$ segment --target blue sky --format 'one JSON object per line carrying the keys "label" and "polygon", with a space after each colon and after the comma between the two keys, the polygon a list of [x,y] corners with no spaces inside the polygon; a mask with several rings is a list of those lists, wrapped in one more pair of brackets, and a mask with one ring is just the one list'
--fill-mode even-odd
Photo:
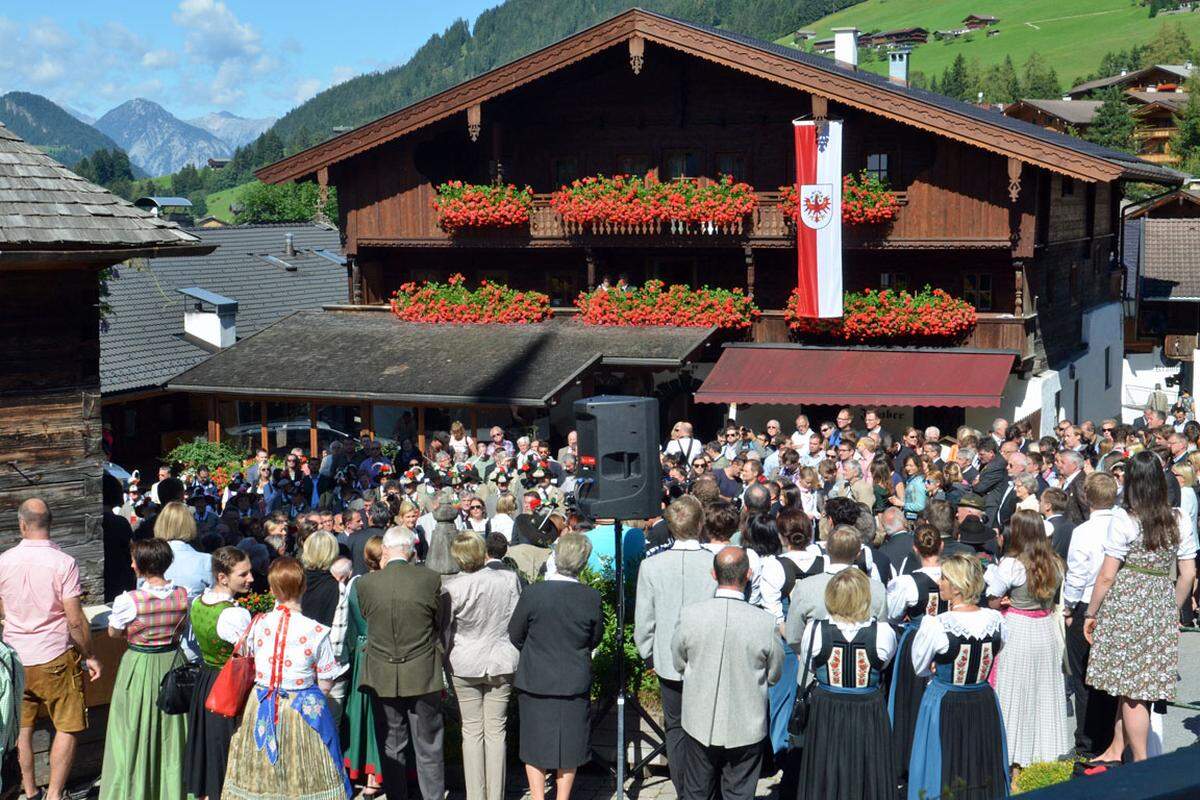
{"label": "blue sky", "polygon": [[324,88],[363,72],[384,69],[404,62],[432,33],[439,33],[460,16],[473,22],[479,13],[501,0],[440,0],[431,3],[408,0],[323,0],[55,0],[51,2],[7,0],[0,5],[0,93],[15,90],[32,91],[95,116],[135,96],[154,100],[182,119],[222,109],[247,117],[278,116]]}

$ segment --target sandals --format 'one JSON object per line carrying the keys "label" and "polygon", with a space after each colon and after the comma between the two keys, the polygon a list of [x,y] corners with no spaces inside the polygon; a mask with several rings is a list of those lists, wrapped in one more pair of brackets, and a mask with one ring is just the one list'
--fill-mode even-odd
{"label": "sandals", "polygon": [[1123,762],[1115,761],[1089,760],[1091,761],[1082,761],[1077,763],[1074,771],[1076,776],[1090,776],[1103,774],[1111,769],[1121,766]]}

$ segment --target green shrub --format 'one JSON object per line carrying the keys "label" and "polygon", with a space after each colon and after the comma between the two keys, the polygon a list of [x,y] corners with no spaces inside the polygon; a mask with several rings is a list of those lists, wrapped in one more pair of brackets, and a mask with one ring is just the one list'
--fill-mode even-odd
{"label": "green shrub", "polygon": [[1016,781],[1016,788],[1018,794],[1066,782],[1071,778],[1074,765],[1072,761],[1065,762],[1043,762],[1030,765],[1022,770]]}
{"label": "green shrub", "polygon": [[164,462],[181,465],[185,469],[195,469],[202,466],[212,470],[235,463],[241,464],[245,456],[242,451],[222,442],[212,442],[203,438],[198,438],[193,441],[178,445],[164,456]]}
{"label": "green shrub", "polygon": [[[592,697],[597,698],[611,696],[617,689],[617,651],[616,647],[617,627],[616,603],[617,599],[615,576],[609,564],[610,559],[602,559],[605,563],[600,573],[586,567],[582,572],[579,580],[600,592],[602,599],[602,611],[604,619],[604,632],[602,640],[593,655],[592,668],[593,674]],[[657,688],[657,679],[639,655],[633,639],[633,595],[634,591],[633,575],[628,575],[626,582],[626,619],[624,634],[624,651],[626,663],[626,692],[635,696],[640,695],[643,690]]]}

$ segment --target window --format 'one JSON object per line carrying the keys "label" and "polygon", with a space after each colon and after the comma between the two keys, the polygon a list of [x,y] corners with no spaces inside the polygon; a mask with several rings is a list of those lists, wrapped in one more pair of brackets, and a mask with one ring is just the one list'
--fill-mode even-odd
{"label": "window", "polygon": [[617,161],[617,173],[626,175],[639,176],[644,176],[650,171],[650,159],[648,155],[642,154],[628,154],[618,156]]}
{"label": "window", "polygon": [[553,174],[552,175],[554,186],[561,186],[569,184],[580,176],[578,159],[573,157],[554,158],[552,165]]}
{"label": "window", "polygon": [[698,155],[693,151],[667,151],[664,160],[664,179],[669,180],[686,177],[697,177],[700,170],[700,161]]}
{"label": "window", "polygon": [[1111,371],[1111,346],[1106,346],[1104,350],[1104,386],[1106,390],[1112,388]]}
{"label": "window", "polygon": [[748,173],[746,166],[746,159],[743,153],[719,153],[716,157],[716,173],[719,175],[728,175],[737,181],[746,181]]}
{"label": "window", "polygon": [[899,272],[885,272],[880,274],[879,284],[880,288],[889,288],[897,290],[903,290],[908,288],[909,282],[908,274]]}
{"label": "window", "polygon": [[879,153],[869,153],[867,157],[866,172],[870,175],[886,183],[889,177],[889,154],[881,152]]}
{"label": "window", "polygon": [[990,311],[993,307],[992,275],[988,273],[968,273],[963,276],[964,283],[963,290],[963,299],[980,311]]}
{"label": "window", "polygon": [[1060,178],[1061,182],[1061,196],[1063,197],[1072,196],[1074,192],[1074,181],[1072,178],[1064,176]]}

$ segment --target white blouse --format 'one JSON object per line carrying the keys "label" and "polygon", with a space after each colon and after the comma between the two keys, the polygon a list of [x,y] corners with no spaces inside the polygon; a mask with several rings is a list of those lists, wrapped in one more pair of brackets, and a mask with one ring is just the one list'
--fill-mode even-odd
{"label": "white blouse", "polygon": [[[919,591],[915,581],[911,574],[898,575],[887,584],[887,607],[889,620],[893,622],[899,622],[903,620],[909,607],[918,601]],[[936,582],[940,581],[941,573],[940,566],[920,567],[914,571],[926,574]]]}
{"label": "white blouse", "polygon": [[[876,626],[876,655],[885,664],[891,660],[896,651],[897,641],[894,630],[887,624],[871,620],[855,623],[830,620],[849,641],[862,629],[872,625]],[[805,626],[801,640],[799,657],[802,664],[814,654],[820,652],[823,646],[822,630],[818,624],[824,620],[810,620]],[[810,637],[812,637],[812,646],[810,651],[809,646]]]}
{"label": "white blouse", "polygon": [[497,532],[502,534],[511,544],[514,521],[510,515],[503,513],[497,513],[490,519],[492,532]]}
{"label": "white blouse", "polygon": [[999,598],[1007,596],[1016,588],[1025,585],[1027,578],[1025,565],[1018,559],[1010,556],[1001,557],[999,562],[987,566],[984,577],[986,588],[986,596],[994,598]]}
{"label": "white blouse", "polygon": [[254,656],[257,685],[270,687],[276,651],[281,650],[282,661],[279,688],[291,691],[308,688],[318,680],[333,680],[347,670],[349,665],[338,665],[329,637],[330,628],[294,611],[287,615],[286,640],[280,642],[281,626],[286,615],[279,607],[261,617],[253,624],[246,647]]}
{"label": "white blouse", "polygon": [[[877,567],[874,562],[873,554],[870,548],[864,544],[860,546],[860,551],[863,555],[865,564],[870,578],[882,583],[884,582]],[[825,557],[828,563],[829,558],[826,549],[826,542],[814,542],[807,547],[806,552]]]}
{"label": "white blouse", "polygon": [[946,653],[949,649],[948,632],[965,637],[980,638],[990,636],[998,630],[1001,636],[1001,647],[1007,639],[1007,629],[999,612],[988,608],[981,608],[976,611],[948,611],[935,616],[924,615],[913,639],[911,656],[914,669],[917,674],[924,677],[932,674],[932,664],[935,656]]}
{"label": "white blouse", "polygon": [[[1113,524],[1110,526],[1104,546],[1105,555],[1124,561],[1129,550],[1140,534],[1140,525],[1124,508],[1116,508],[1113,514]],[[1180,539],[1177,551],[1177,557],[1180,561],[1195,558],[1197,549],[1195,527],[1193,521],[1176,509],[1175,513],[1179,526]]]}
{"label": "white blouse", "polygon": [[786,579],[786,574],[780,560],[785,558],[796,564],[802,572],[810,569],[817,556],[807,550],[803,551],[789,551],[778,556],[770,556],[762,559],[759,583],[762,608],[775,616],[777,624],[785,620],[782,607],[782,589]]}
{"label": "white blouse", "polygon": [[[108,626],[115,630],[125,630],[137,617],[137,610],[129,590],[121,594],[114,599],[108,621]],[[173,593],[177,587],[169,581],[164,586],[158,586],[142,585],[139,590],[146,591],[160,599],[165,599]]]}
{"label": "white blouse", "polygon": [[[234,605],[222,611],[217,620],[215,632],[220,639],[228,643],[236,644],[251,622],[251,615],[247,609]],[[212,589],[206,589],[196,601],[210,606],[233,600],[230,594]]]}

